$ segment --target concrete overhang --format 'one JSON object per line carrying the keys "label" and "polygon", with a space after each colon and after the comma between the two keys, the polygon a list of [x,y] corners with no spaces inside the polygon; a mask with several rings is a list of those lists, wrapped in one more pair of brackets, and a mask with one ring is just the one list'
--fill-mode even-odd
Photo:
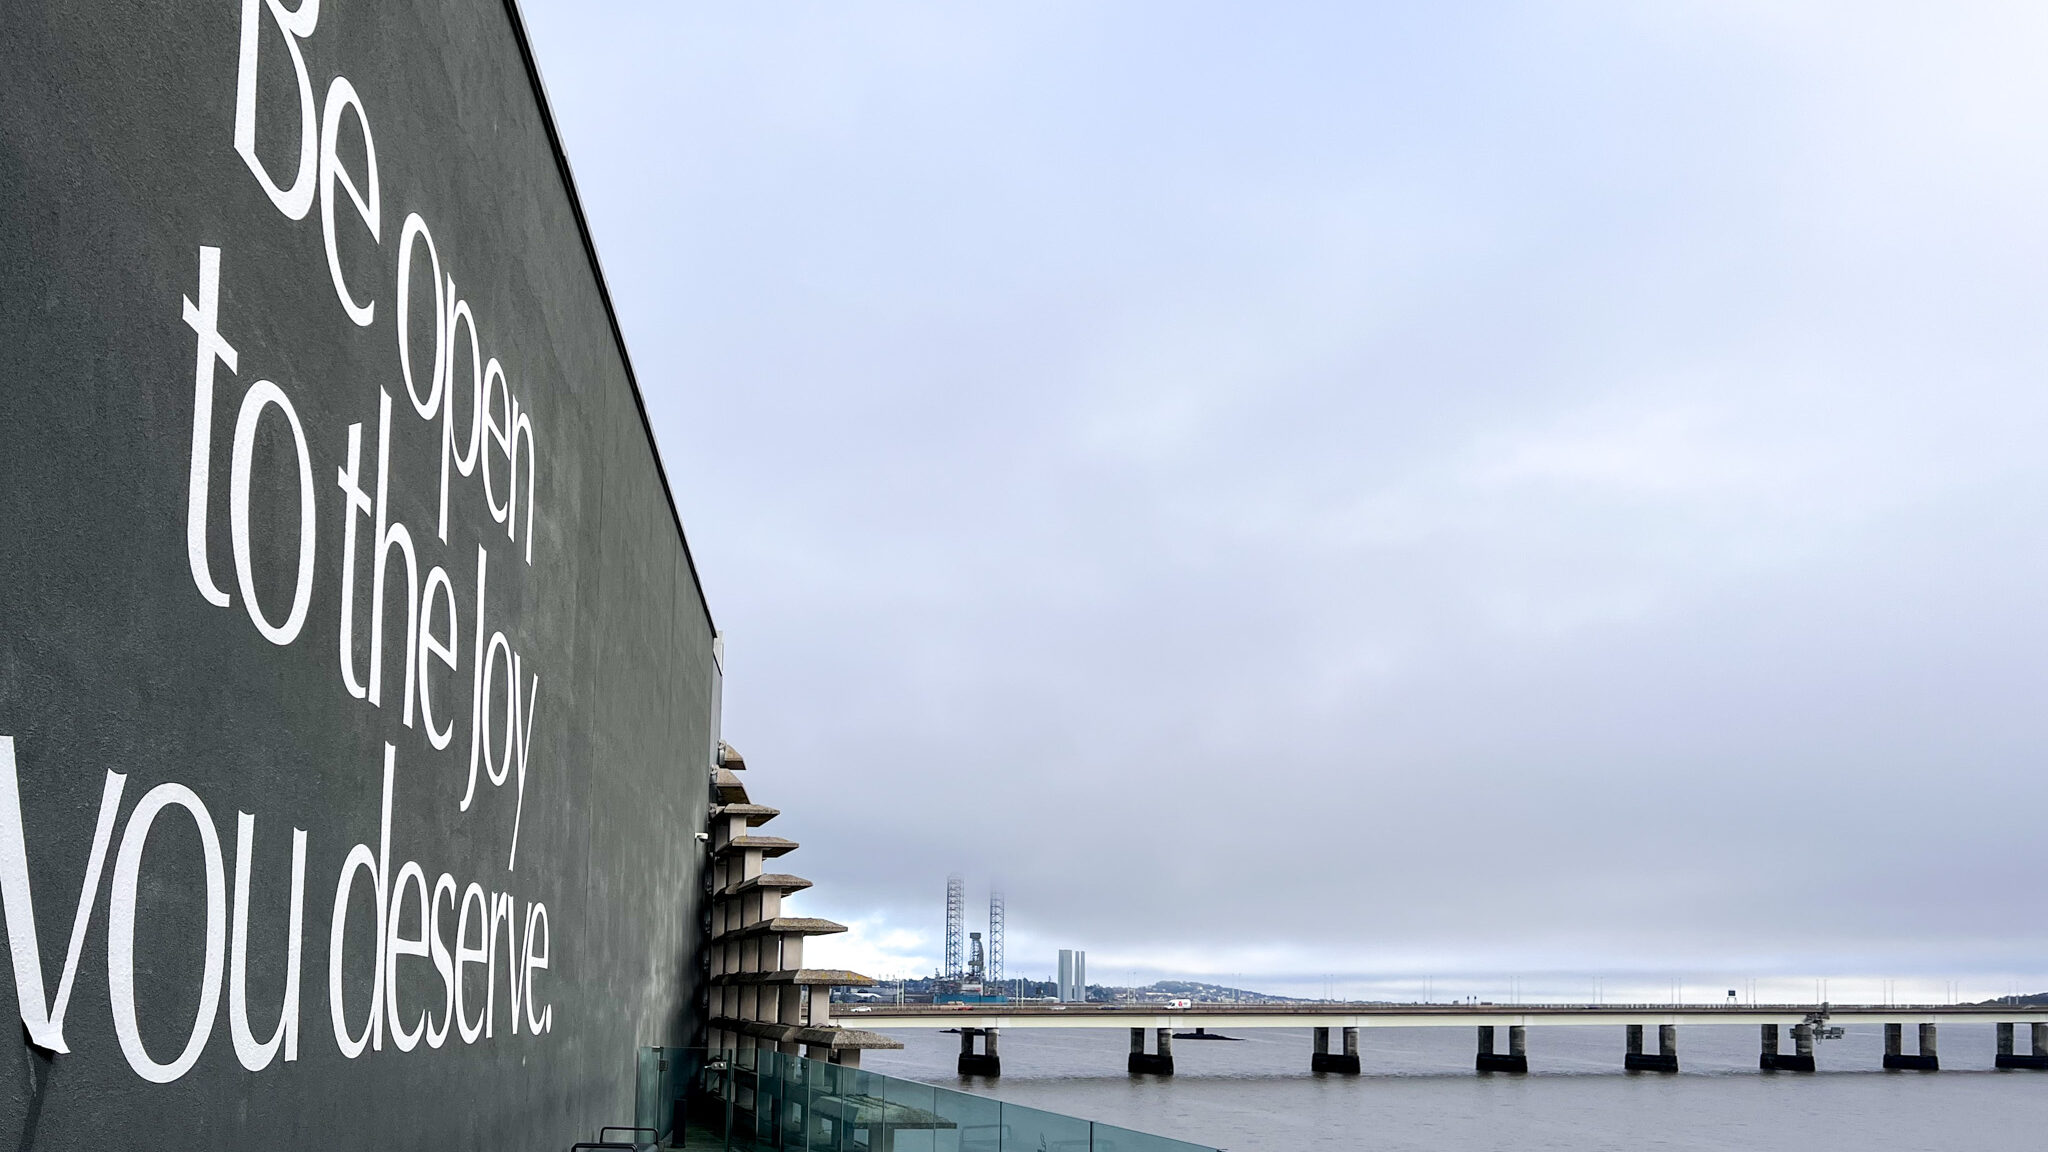
{"label": "concrete overhang", "polygon": [[713,943],[759,935],[783,935],[810,936],[832,934],[848,931],[846,926],[825,919],[794,917],[775,917],[728,930],[713,937]]}
{"label": "concrete overhang", "polygon": [[768,874],[764,874],[734,883],[715,894],[720,897],[729,898],[753,891],[774,891],[789,892],[798,891],[812,886],[812,881],[790,874]]}
{"label": "concrete overhang", "polygon": [[743,835],[732,839],[714,850],[717,855],[729,855],[748,850],[759,850],[767,857],[776,857],[794,850],[799,846],[797,842],[774,836]]}
{"label": "concrete overhang", "polygon": [[721,803],[748,803],[748,798],[745,787],[735,774],[724,768],[714,768],[713,773],[713,784],[717,791]]}
{"label": "concrete overhang", "polygon": [[714,985],[751,984],[783,984],[825,986],[871,986],[877,983],[874,979],[848,970],[818,969],[796,969],[770,972],[726,973],[711,977]]}
{"label": "concrete overhang", "polygon": [[709,1023],[713,1029],[744,1034],[763,1040],[779,1043],[798,1043],[840,1050],[902,1049],[902,1041],[867,1030],[836,1027],[819,1027],[737,1020],[732,1018],[716,1018]]}

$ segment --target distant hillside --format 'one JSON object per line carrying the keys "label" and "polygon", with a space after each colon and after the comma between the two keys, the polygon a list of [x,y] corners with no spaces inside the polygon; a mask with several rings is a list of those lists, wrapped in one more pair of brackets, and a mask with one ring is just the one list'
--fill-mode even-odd
{"label": "distant hillside", "polygon": [[2048,992],[1999,997],[1994,999],[1980,1002],[1984,1006],[2048,1006]]}
{"label": "distant hillside", "polygon": [[1195,981],[1163,980],[1142,988],[1118,988],[1108,989],[1116,998],[1145,999],[1170,999],[1183,998],[1205,1003],[1299,1003],[1304,1001],[1294,998]]}

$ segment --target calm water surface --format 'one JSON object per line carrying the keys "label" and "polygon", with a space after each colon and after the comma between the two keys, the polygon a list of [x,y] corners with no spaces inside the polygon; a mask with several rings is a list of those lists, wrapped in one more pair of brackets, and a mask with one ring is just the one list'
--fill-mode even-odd
{"label": "calm water surface", "polygon": [[906,1050],[866,1054],[865,1068],[1242,1152],[1308,1149],[1381,1149],[1420,1152],[1568,1149],[1584,1152],[1672,1149],[1755,1152],[1760,1149],[1940,1150],[2048,1147],[2048,1072],[1993,1071],[1995,1036],[1990,1024],[1941,1028],[1939,1073],[1883,1073],[1881,1026],[1851,1026],[1844,1039],[1817,1044],[1817,1074],[1762,1073],[1756,1068],[1757,1030],[1752,1026],[1682,1028],[1679,1075],[1627,1074],[1619,1069],[1625,1041],[1621,1026],[1531,1028],[1529,1075],[1474,1074],[1472,1029],[1361,1029],[1361,1077],[1309,1073],[1309,1029],[1246,1030],[1241,1043],[1176,1041],[1174,1077],[1129,1076],[1123,1069],[1129,1034],[1122,1030],[1011,1030],[999,1037],[1004,1075],[993,1082],[956,1076],[958,1036],[923,1030],[896,1031]]}

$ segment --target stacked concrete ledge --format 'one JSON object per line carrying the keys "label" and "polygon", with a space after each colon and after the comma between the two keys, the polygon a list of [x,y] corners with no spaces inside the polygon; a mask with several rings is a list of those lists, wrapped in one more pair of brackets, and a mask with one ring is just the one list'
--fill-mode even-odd
{"label": "stacked concrete ledge", "polygon": [[796,842],[753,831],[778,816],[779,810],[752,802],[738,774],[746,763],[732,747],[721,743],[719,761],[710,778],[714,797],[708,831],[710,906],[708,981],[710,989],[710,1047],[735,1049],[764,1048],[855,1067],[863,1050],[902,1048],[902,1043],[871,1031],[841,1027],[831,1021],[830,991],[835,986],[872,986],[872,978],[846,970],[806,968],[802,962],[805,938],[846,931],[844,926],[825,919],[782,915],[783,899],[812,885],[796,875],[765,872],[764,862],[796,850]]}

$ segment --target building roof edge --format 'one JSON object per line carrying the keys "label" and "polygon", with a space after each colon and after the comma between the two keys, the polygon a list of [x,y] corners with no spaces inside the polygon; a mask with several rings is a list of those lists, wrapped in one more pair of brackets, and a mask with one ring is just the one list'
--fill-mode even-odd
{"label": "building roof edge", "polygon": [[707,625],[715,636],[718,632],[685,531],[662,454],[649,418],[645,401],[566,153],[518,0],[504,0],[504,7],[525,68],[556,165],[603,306],[669,509],[682,551]]}

